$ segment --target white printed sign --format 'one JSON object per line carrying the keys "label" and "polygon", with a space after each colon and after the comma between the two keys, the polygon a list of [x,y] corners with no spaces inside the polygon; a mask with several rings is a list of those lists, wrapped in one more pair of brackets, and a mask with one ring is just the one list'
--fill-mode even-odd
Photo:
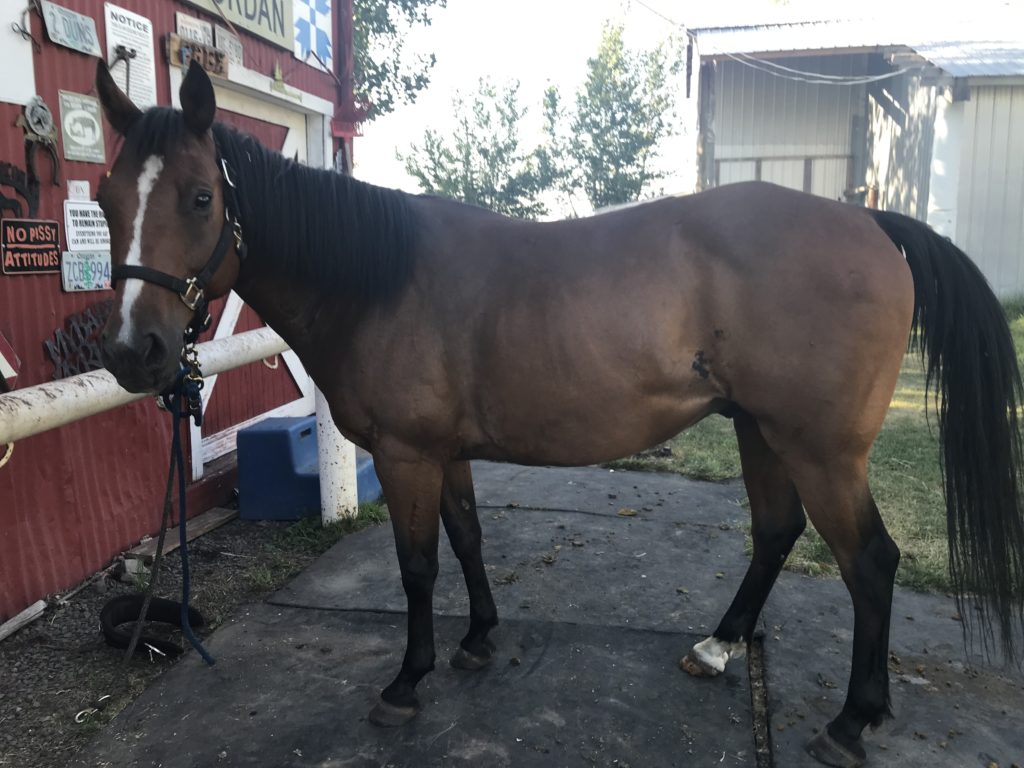
{"label": "white printed sign", "polygon": [[62,286],[65,292],[77,292],[103,290],[109,290],[111,286],[111,257],[109,252],[64,252],[61,260]]}
{"label": "white printed sign", "polygon": [[67,182],[68,197],[69,201],[89,202],[91,197],[91,183],[87,180],[69,180]]}
{"label": "white printed sign", "polygon": [[212,25],[210,23],[181,12],[176,12],[176,31],[179,37],[206,45],[212,47],[214,45]]}
{"label": "white printed sign", "polygon": [[216,47],[226,52],[229,62],[229,71],[243,68],[243,51],[242,44],[238,36],[234,34],[228,29],[218,24],[215,28],[216,34]]}
{"label": "white printed sign", "polygon": [[147,18],[109,3],[105,3],[107,58],[112,63],[117,55],[116,51],[119,45],[130,53],[134,51],[134,57],[117,62],[110,70],[116,83],[141,110],[157,104],[154,40],[152,22]]}
{"label": "white printed sign", "polygon": [[107,223],[98,203],[68,200],[64,202],[67,246],[70,251],[110,251],[110,238]]}

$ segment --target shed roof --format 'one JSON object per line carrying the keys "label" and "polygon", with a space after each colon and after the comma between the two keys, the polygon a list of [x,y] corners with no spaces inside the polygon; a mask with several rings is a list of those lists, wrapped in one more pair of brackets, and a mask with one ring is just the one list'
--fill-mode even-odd
{"label": "shed roof", "polygon": [[961,23],[946,22],[939,26],[922,19],[914,23],[888,24],[866,19],[809,21],[741,26],[696,28],[689,30],[696,36],[701,55],[768,54],[787,52],[816,52],[894,48],[911,51],[955,77],[1024,75],[1024,12],[1008,11]]}

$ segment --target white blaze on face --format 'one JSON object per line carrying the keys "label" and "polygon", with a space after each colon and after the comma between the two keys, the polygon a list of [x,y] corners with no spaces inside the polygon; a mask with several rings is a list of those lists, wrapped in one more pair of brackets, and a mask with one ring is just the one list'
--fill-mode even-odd
{"label": "white blaze on face", "polygon": [[[133,223],[132,240],[125,259],[125,265],[141,265],[142,237],[144,220],[149,196],[163,168],[163,158],[152,154],[144,163],[137,182],[138,206]],[[136,278],[126,278],[120,313],[121,325],[117,338],[120,343],[127,344],[131,338],[131,315],[133,307],[139,296],[144,282]]]}
{"label": "white blaze on face", "polygon": [[724,671],[726,664],[730,658],[740,658],[746,654],[746,644],[741,642],[734,643],[724,642],[712,636],[696,644],[692,650],[694,656],[711,674],[718,674]]}

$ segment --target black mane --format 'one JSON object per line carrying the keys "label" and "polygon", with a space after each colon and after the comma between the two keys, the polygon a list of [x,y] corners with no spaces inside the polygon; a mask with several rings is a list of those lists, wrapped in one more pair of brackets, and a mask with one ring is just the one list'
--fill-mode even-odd
{"label": "black mane", "polygon": [[[357,301],[384,300],[405,285],[412,272],[415,219],[409,205],[409,196],[399,191],[377,187],[333,172],[304,166],[260,145],[255,139],[218,122],[212,132],[236,182],[240,218],[251,259],[260,261],[281,277],[293,277]],[[182,140],[187,130],[180,112],[163,106],[147,110],[128,131],[123,148],[140,160],[153,154],[164,155]]]}

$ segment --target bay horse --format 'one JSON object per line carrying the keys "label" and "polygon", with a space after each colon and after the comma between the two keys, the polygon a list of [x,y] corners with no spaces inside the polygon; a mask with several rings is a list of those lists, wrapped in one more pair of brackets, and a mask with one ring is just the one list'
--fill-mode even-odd
{"label": "bay horse", "polygon": [[997,638],[1013,660],[1024,599],[1024,525],[1020,508],[1021,448],[1017,417],[1023,391],[1012,339],[999,303],[974,263],[951,243],[912,218],[845,205],[763,183],[736,184],[685,197],[658,200],[589,218],[545,223],[514,220],[456,202],[389,190],[296,163],[215,122],[215,94],[205,71],[193,64],[180,84],[181,111],[158,106],[141,113],[117,87],[100,61],[96,85],[106,115],[124,142],[97,195],[109,223],[117,294],[101,340],[105,364],[124,388],[136,392],[160,392],[176,378],[185,328],[193,335],[206,301],[234,289],[289,343],[328,400],[336,425],[347,438],[372,453],[390,512],[408,611],[407,645],[401,668],[369,715],[378,726],[403,725],[421,709],[414,688],[435,662],[432,610],[440,522],[461,564],[470,600],[469,628],[450,663],[465,670],[484,667],[495,649],[488,635],[499,621],[484,568],[469,461],[481,459],[540,465],[591,465],[642,451],[717,412],[733,418],[752,517],[753,554],[748,572],[712,636],[694,645],[681,664],[692,673],[714,676],[743,653],[773,582],[808,517],[835,555],[855,608],[852,662],[845,704],[807,748],[823,763],[850,768],[867,759],[861,733],[890,715],[887,656],[893,582],[900,554],[881,520],[867,481],[867,457],[889,406],[909,337],[920,347],[935,395],[942,446],[951,574],[968,624],[974,615],[986,643]]}

